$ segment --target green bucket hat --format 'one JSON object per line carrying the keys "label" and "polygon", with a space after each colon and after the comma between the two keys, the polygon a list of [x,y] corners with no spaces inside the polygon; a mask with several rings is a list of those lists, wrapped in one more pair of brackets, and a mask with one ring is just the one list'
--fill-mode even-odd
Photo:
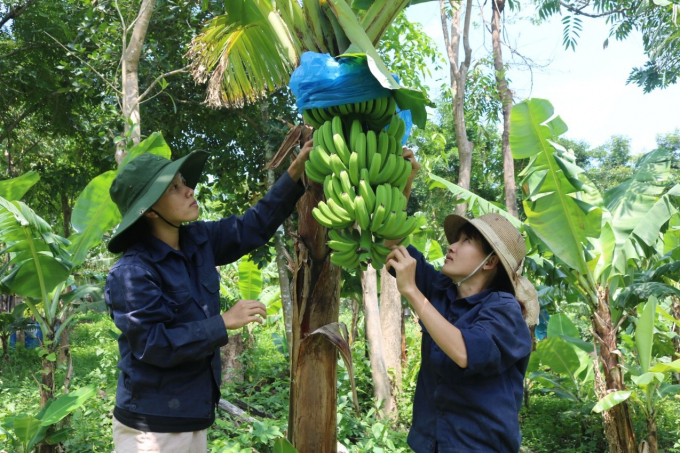
{"label": "green bucket hat", "polygon": [[195,151],[174,162],[155,154],[145,153],[135,158],[126,165],[115,178],[110,188],[110,196],[122,215],[122,220],[108,244],[108,250],[113,253],[122,253],[126,241],[126,233],[130,232],[131,228],[153,204],[159,200],[178,172],[182,174],[188,187],[195,188],[201,175],[209,154],[204,151]]}

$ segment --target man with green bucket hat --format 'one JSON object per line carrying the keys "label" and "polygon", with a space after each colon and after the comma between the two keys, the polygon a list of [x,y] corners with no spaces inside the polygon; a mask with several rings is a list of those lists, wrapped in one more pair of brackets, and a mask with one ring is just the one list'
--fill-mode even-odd
{"label": "man with green bucket hat", "polygon": [[149,452],[205,453],[207,449],[207,430],[214,422],[216,405],[220,397],[221,365],[219,348],[228,342],[227,330],[237,329],[252,322],[262,322],[266,315],[265,305],[255,300],[240,300],[228,311],[220,313],[218,266],[233,262],[267,242],[292,211],[304,188],[299,181],[313,143],[308,141],[288,169],[264,197],[241,217],[231,216],[214,222],[198,221],[199,208],[193,192],[209,156],[207,152],[196,151],[174,162],[153,154],[143,154],[130,161],[111,184],[110,195],[122,214],[122,220],[107,246],[110,252],[123,254],[110,271],[106,282],[105,297],[115,323],[119,329],[120,371],[113,417],[113,435],[116,453]]}

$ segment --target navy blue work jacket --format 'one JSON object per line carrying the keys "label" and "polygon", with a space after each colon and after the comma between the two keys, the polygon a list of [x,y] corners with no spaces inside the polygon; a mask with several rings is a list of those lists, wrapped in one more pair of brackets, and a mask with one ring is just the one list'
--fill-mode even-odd
{"label": "navy blue work jacket", "polygon": [[468,368],[462,369],[442,351],[423,326],[421,352],[421,365],[414,398],[412,426],[408,438],[409,445],[417,453],[433,452],[436,446],[439,453],[469,453],[478,452],[515,453],[519,451],[521,440],[518,415],[522,402],[523,382],[531,350],[531,336],[516,299],[510,294],[489,289],[467,298],[458,299],[456,286],[450,278],[435,270],[414,247],[409,246],[409,253],[417,260],[416,285],[440,314],[461,331],[467,348]]}
{"label": "navy blue work jacket", "polygon": [[228,342],[227,332],[220,312],[218,266],[233,262],[267,242],[292,211],[297,200],[304,191],[302,185],[294,182],[286,171],[267,195],[241,217],[233,216],[212,222],[196,221],[181,227],[179,252],[151,235],[126,250],[109,272],[105,289],[105,299],[111,310],[114,322],[122,333],[119,338],[120,360],[118,367],[120,371],[115,404],[125,410],[144,415],[201,419],[212,419],[218,394],[212,388],[218,388],[221,380],[221,365],[219,348]]}

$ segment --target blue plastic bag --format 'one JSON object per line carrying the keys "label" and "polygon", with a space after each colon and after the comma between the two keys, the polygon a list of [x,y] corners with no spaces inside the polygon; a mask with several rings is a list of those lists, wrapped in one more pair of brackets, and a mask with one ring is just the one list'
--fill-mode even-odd
{"label": "blue plastic bag", "polygon": [[[392,91],[383,87],[371,73],[365,58],[344,57],[337,60],[329,55],[312,52],[304,52],[301,57],[301,63],[291,76],[289,86],[296,99],[296,105],[300,111],[316,108],[326,108],[332,106],[365,101],[393,95]],[[406,143],[413,124],[410,110],[397,112],[406,124],[406,132],[402,140],[402,145]]]}
{"label": "blue plastic bag", "polygon": [[300,111],[315,108],[324,108],[332,106],[365,101],[392,95],[391,90],[382,87],[378,81],[371,73],[365,59],[347,57],[337,60],[329,55],[312,52],[304,52],[301,57],[301,64],[292,74],[289,85],[297,100],[296,104]]}

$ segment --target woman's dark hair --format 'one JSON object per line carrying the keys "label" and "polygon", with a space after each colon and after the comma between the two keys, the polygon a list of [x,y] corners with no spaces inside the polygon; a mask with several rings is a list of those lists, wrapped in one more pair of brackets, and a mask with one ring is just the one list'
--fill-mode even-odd
{"label": "woman's dark hair", "polygon": [[[465,223],[459,230],[456,238],[456,242],[459,239],[461,234],[476,241],[481,245],[483,253],[487,255],[495,251],[483,235],[471,223]],[[514,295],[515,292],[508,275],[503,265],[499,262],[496,275],[492,284],[492,288],[497,291],[507,292]],[[520,305],[523,315],[525,315],[525,307],[523,303],[518,301]]]}

